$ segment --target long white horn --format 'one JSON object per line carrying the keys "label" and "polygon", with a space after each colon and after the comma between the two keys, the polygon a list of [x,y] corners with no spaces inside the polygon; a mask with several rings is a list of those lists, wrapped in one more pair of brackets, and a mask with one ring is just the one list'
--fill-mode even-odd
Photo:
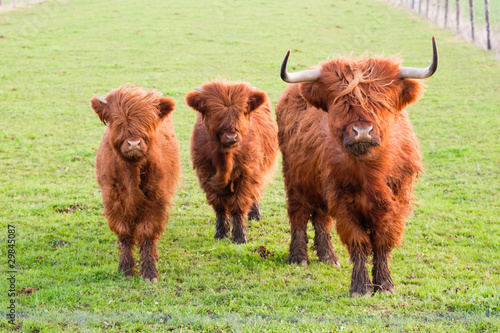
{"label": "long white horn", "polygon": [[424,79],[429,77],[433,75],[437,69],[438,63],[438,53],[436,44],[435,37],[432,37],[433,53],[433,58],[431,63],[428,68],[424,68],[400,67],[399,78],[404,79],[404,78],[417,79]]}
{"label": "long white horn", "polygon": [[295,73],[287,73],[287,64],[290,53],[290,51],[288,51],[282,63],[281,70],[281,77],[283,81],[290,83],[295,83],[315,81],[318,79],[321,74],[321,69],[315,69],[307,70]]}
{"label": "long white horn", "polygon": [[105,98],[101,97],[96,97],[97,99],[98,100],[103,103],[106,104],[107,104],[107,102]]}

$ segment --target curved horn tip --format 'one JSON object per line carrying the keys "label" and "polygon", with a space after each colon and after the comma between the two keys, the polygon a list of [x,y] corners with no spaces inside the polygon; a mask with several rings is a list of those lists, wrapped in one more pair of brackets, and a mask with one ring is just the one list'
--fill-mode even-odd
{"label": "curved horn tip", "polygon": [[107,102],[105,98],[99,96],[97,97],[96,98],[96,99],[105,104],[107,104]]}
{"label": "curved horn tip", "polygon": [[290,50],[288,50],[282,62],[280,73],[280,76],[283,81],[288,82],[289,82],[288,74],[286,69],[290,53]]}
{"label": "curved horn tip", "polygon": [[198,87],[196,88],[193,89],[199,92],[203,92],[204,90],[204,89]]}
{"label": "curved horn tip", "polygon": [[432,63],[426,68],[401,67],[400,69],[399,78],[402,79],[408,78],[409,79],[423,79],[427,78],[431,76],[436,72],[438,65],[438,55],[437,46],[435,41],[435,37],[433,35],[432,39],[433,49]]}

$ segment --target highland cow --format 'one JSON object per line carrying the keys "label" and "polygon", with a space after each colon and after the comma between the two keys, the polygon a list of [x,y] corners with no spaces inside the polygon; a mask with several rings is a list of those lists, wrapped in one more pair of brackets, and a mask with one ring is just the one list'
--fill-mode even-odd
{"label": "highland cow", "polygon": [[233,83],[220,81],[205,83],[201,88],[187,94],[186,99],[188,105],[198,112],[191,140],[191,156],[196,174],[210,204],[216,212],[216,239],[229,237],[231,219],[233,224],[232,239],[234,243],[247,243],[246,219],[261,219],[259,204],[263,187],[268,177],[273,173],[278,151],[277,128],[272,116],[271,106],[267,96],[264,92],[256,90],[246,83]]}
{"label": "highland cow", "polygon": [[92,107],[106,127],[96,156],[96,171],[97,179],[102,191],[104,215],[107,219],[110,229],[117,234],[120,252],[120,256],[118,270],[129,276],[135,274],[135,261],[133,255],[133,246],[138,245],[140,254],[140,273],[146,282],[156,282],[158,277],[156,263],[158,256],[156,244],[160,238],[168,219],[168,213],[179,177],[180,168],[179,147],[176,139],[170,114],[174,109],[175,103],[172,99],[164,97],[155,90],[147,92],[143,88],[124,85],[108,93],[105,98],[95,96],[91,101]]}
{"label": "highland cow", "polygon": [[[437,49],[433,38],[433,61],[427,69],[400,67],[400,62],[393,58],[338,58],[325,62],[318,68],[290,74],[286,71],[289,52],[283,61],[281,75],[284,81],[297,84],[289,85],[277,104],[278,140],[283,156],[283,172],[287,196],[287,206],[291,229],[291,240],[288,259],[290,263],[308,264],[306,223],[311,219],[315,232],[314,242],[319,260],[334,266],[340,265],[332,246],[330,232],[335,220],[337,233],[348,251],[353,265],[350,293],[353,297],[367,294],[373,288],[374,292],[395,292],[388,263],[393,248],[401,243],[406,218],[411,211],[413,184],[422,167],[421,153],[405,107],[417,101],[423,95],[423,83],[418,80],[431,76],[437,68]],[[366,262],[373,253],[372,283],[367,270]]]}

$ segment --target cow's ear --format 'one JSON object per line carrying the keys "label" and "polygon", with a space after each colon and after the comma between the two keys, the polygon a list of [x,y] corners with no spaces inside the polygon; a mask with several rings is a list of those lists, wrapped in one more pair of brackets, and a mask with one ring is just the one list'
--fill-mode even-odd
{"label": "cow's ear", "polygon": [[328,112],[328,103],[329,95],[328,91],[324,86],[322,82],[318,81],[310,82],[300,83],[299,89],[302,96],[308,103],[317,108]]}
{"label": "cow's ear", "polygon": [[94,96],[91,100],[91,105],[96,114],[98,115],[102,123],[106,125],[109,123],[109,108],[107,102],[104,98],[96,96]]}
{"label": "cow's ear", "polygon": [[175,106],[175,102],[173,99],[165,97],[161,97],[160,99],[159,106],[159,115],[160,119],[166,116],[172,112],[174,110]]}
{"label": "cow's ear", "polygon": [[185,99],[188,106],[189,106],[195,110],[203,114],[206,110],[206,105],[205,100],[201,97],[201,93],[198,91],[191,91],[186,95]]}
{"label": "cow's ear", "polygon": [[402,110],[408,105],[414,103],[423,96],[424,86],[423,82],[415,80],[409,79],[402,79],[401,84],[402,90],[400,94],[398,104],[397,106],[398,110]]}
{"label": "cow's ear", "polygon": [[266,94],[264,92],[260,91],[252,91],[252,92],[248,99],[247,104],[247,109],[246,114],[248,114],[252,112],[261,106],[266,102],[267,98]]}

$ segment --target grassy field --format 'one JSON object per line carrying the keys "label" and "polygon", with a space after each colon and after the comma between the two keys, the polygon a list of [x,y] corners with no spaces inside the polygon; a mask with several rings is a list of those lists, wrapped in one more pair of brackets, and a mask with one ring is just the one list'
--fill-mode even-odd
{"label": "grassy field", "polygon": [[[88,332],[170,332],[388,332],[497,332],[500,324],[500,119],[500,65],[492,55],[474,48],[419,18],[376,1],[240,1],[232,0],[192,1],[66,0],[0,13],[0,210],[1,228],[0,331],[45,332],[71,331]],[[214,240],[214,215],[196,181],[189,158],[189,141],[196,114],[185,105],[183,95],[205,81],[220,77],[236,81],[247,81],[268,93],[274,105],[286,85],[278,78],[279,67],[286,50],[292,49],[290,65],[299,71],[335,55],[360,55],[367,50],[384,55],[399,54],[408,66],[427,66],[431,56],[431,38],[435,34],[440,52],[440,64],[437,73],[427,81],[428,88],[424,99],[408,108],[422,148],[425,170],[415,191],[419,202],[407,224],[403,245],[394,251],[391,266],[397,294],[354,299],[348,295],[351,268],[346,251],[334,234],[334,245],[343,266],[336,269],[320,263],[311,248],[308,267],[295,267],[286,262],[289,234],[282,177],[280,169],[267,188],[262,201],[263,221],[250,223],[246,245]],[[118,257],[116,238],[103,219],[100,192],[94,177],[95,152],[104,128],[88,104],[91,97],[128,82],[157,89],[178,101],[174,121],[181,149],[183,174],[168,228],[159,245],[159,282],[153,285],[117,273]],[[8,297],[7,241],[9,224],[16,229],[16,298]],[[17,319],[14,326],[7,323],[6,315],[9,299],[15,299]],[[263,245],[271,254],[264,258],[255,251]]]}

